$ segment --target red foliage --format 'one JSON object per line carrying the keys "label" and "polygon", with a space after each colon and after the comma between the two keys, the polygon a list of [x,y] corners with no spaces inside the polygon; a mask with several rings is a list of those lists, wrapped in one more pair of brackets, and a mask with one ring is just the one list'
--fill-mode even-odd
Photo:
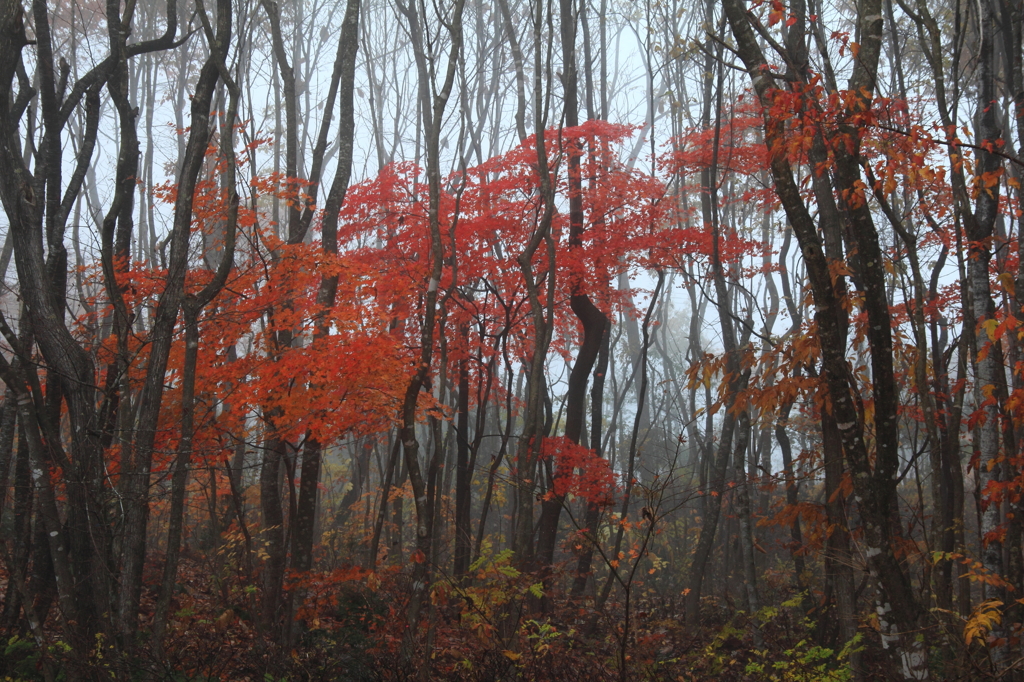
{"label": "red foliage", "polygon": [[543,439],[541,458],[551,458],[555,464],[555,473],[553,482],[554,492],[558,496],[573,495],[582,498],[593,504],[604,507],[611,505],[614,500],[613,496],[617,488],[617,478],[605,459],[597,455],[595,451],[574,443],[566,437],[551,437]]}

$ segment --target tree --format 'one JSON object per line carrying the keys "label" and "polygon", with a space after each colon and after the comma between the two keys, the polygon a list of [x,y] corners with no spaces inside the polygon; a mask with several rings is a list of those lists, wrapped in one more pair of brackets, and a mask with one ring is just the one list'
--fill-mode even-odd
{"label": "tree", "polygon": [[[867,318],[872,372],[874,447],[873,465],[865,436],[865,419],[857,407],[857,390],[850,382],[845,357],[844,331],[847,317],[841,299],[837,298],[821,236],[800,193],[787,150],[787,130],[779,109],[795,103],[812,111],[819,110],[817,89],[805,68],[791,95],[774,84],[769,65],[755,37],[753,21],[743,3],[729,0],[724,6],[737,47],[763,109],[765,120],[765,137],[775,189],[800,244],[816,306],[816,321],[828,396],[845,455],[851,467],[863,523],[865,551],[882,598],[879,614],[885,645],[896,652],[905,677],[918,680],[928,676],[926,657],[912,634],[919,626],[923,610],[911,590],[909,578],[897,560],[892,535],[898,456],[897,394],[892,357],[892,327],[885,287],[884,265],[877,233],[863,188],[859,159],[862,135],[859,128],[870,114],[882,42],[881,4],[862,3],[857,15],[861,38],[843,107],[838,113],[835,128],[824,138],[834,156],[834,181],[850,242],[857,254],[852,266]],[[793,13],[802,35],[805,10],[798,5]],[[798,66],[806,63],[789,50],[781,55]]]}

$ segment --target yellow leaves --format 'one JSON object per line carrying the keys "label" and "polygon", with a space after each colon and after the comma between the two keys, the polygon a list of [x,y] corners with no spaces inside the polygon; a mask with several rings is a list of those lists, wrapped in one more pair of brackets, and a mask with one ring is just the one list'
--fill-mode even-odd
{"label": "yellow leaves", "polygon": [[1002,272],[997,276],[997,281],[1011,297],[1015,297],[1015,284],[1013,276],[1010,272]]}
{"label": "yellow leaves", "polygon": [[[983,646],[989,644],[989,638],[994,628],[1002,623],[1002,608],[1005,602],[995,599],[989,599],[978,605],[964,622],[963,638],[967,645],[977,643]],[[965,575],[973,581],[977,580],[986,584],[1004,587],[1009,587],[1002,579],[995,575],[986,573],[980,563],[961,554],[937,551],[932,553],[932,561],[937,564],[942,561],[955,561],[968,566],[968,573]],[[1024,600],[1017,600],[1023,604]]]}
{"label": "yellow leaves", "polygon": [[501,653],[510,660],[514,662],[518,661],[522,658],[522,654],[509,650],[505,650]]}
{"label": "yellow leaves", "polygon": [[964,641],[970,644],[976,641],[981,644],[985,644],[985,640],[994,627],[1001,623],[1001,613],[1002,601],[991,599],[978,605],[967,620],[964,629]]}

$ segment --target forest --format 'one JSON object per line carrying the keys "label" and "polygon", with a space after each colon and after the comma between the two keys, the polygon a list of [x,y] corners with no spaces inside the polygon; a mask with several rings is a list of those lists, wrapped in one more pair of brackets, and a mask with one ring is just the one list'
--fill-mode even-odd
{"label": "forest", "polygon": [[0,678],[6,682],[180,681],[617,680],[824,682],[887,680],[1024,680],[1024,2],[1017,0],[109,0],[0,0]]}

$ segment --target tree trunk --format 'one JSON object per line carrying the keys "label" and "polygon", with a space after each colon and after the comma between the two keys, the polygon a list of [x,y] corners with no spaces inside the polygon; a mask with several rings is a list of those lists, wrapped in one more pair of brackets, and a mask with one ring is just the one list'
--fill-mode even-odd
{"label": "tree trunk", "polygon": [[[472,473],[469,464],[470,447],[468,430],[469,426],[469,384],[468,359],[464,356],[458,360],[458,370],[459,374],[456,437],[457,443],[455,498],[455,546],[453,574],[459,579],[468,572],[472,548],[471,513],[471,495]],[[469,322],[462,322],[459,327],[459,333],[465,348],[469,348]],[[485,410],[485,405],[477,408]]]}
{"label": "tree trunk", "polygon": [[[594,380],[591,393],[591,406],[592,412],[590,441],[598,456],[603,456],[601,444],[602,440],[604,387],[610,352],[610,332],[611,324],[606,324],[602,339],[601,348],[594,374]],[[571,595],[574,600],[583,596],[591,573],[599,522],[602,510],[598,505],[588,502],[584,523],[584,534]]]}

